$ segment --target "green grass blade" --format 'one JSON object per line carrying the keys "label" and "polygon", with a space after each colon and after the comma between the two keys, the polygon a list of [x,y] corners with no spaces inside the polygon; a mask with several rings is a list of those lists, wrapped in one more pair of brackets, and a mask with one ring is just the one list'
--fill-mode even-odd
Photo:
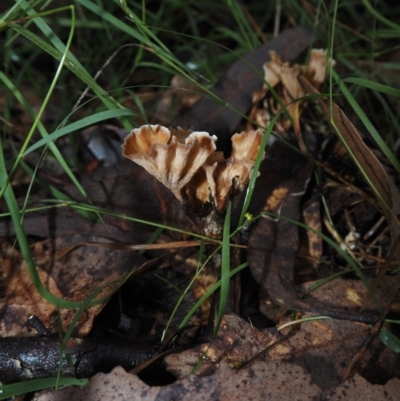
{"label": "green grass blade", "polygon": [[[31,278],[39,294],[48,302],[60,307],[73,308],[80,308],[81,302],[68,301],[57,297],[50,293],[45,287],[41,281],[35,266],[27,237],[22,227],[16,232],[16,234],[22,255],[23,256]],[[0,186],[1,188],[5,187],[4,196],[8,209],[10,212],[12,221],[15,227],[20,227],[21,217],[16,199],[11,185],[4,186],[8,179],[3,152],[2,142],[0,139]]]}
{"label": "green grass blade", "polygon": [[[185,317],[182,321],[179,326],[179,328],[183,328],[186,324],[187,325],[190,319],[193,315],[206,300],[217,290],[221,287],[221,279],[220,279],[210,288],[208,290],[195,304],[189,311],[185,316]],[[230,279],[249,265],[247,261],[239,266],[229,272],[229,279]]]}
{"label": "green grass blade", "polygon": [[400,164],[396,157],[384,141],[381,136],[368,118],[346,86],[340,78],[336,72],[332,71],[332,75],[334,79],[339,85],[340,89],[355,112],[362,122],[367,130],[375,141],[381,150],[392,164],[395,169],[400,173]]}
{"label": "green grass blade", "polygon": [[220,296],[220,300],[217,315],[217,320],[214,327],[214,336],[216,336],[223,318],[225,312],[228,299],[229,295],[230,279],[230,273],[231,269],[230,262],[230,225],[232,202],[229,200],[223,228],[222,244],[221,255],[221,277]]}
{"label": "green grass blade", "polygon": [[398,31],[399,33],[400,29],[400,25],[397,24],[389,20],[376,11],[368,0],[362,0],[363,3],[367,9],[375,18],[383,23],[388,26]]}
{"label": "green grass blade", "polygon": [[[67,53],[67,58],[77,66],[84,70],[84,68],[78,60],[69,50],[66,52],[66,47],[62,41],[58,37],[54,32],[48,25],[41,17],[53,14],[58,12],[64,9],[64,7],[58,8],[53,10],[37,13],[33,8],[31,4],[25,0],[20,2],[20,6],[25,12],[37,27],[49,40],[58,51],[62,54]],[[66,6],[69,8],[70,6]]]}
{"label": "green grass blade", "polygon": [[242,208],[241,213],[239,220],[238,226],[242,226],[253,195],[254,190],[256,181],[258,174],[261,162],[263,159],[263,155],[270,136],[274,126],[282,111],[282,108],[273,118],[265,131],[257,156],[256,160],[254,164],[250,179],[246,192],[245,200]]}
{"label": "green grass blade", "polygon": [[234,19],[236,22],[240,32],[240,36],[237,43],[240,43],[249,51],[261,44],[260,41],[256,33],[253,28],[249,23],[248,19],[245,14],[243,9],[245,5],[240,3],[235,0],[226,0],[229,9],[232,14]]}
{"label": "green grass blade", "polygon": [[[8,78],[1,70],[0,73],[0,78],[11,91],[16,98],[20,103],[28,112],[33,119],[37,121],[37,127],[40,133],[43,137],[47,137],[48,135],[47,131],[44,126],[37,118],[34,113],[29,104],[14,84]],[[71,180],[76,186],[84,197],[88,199],[85,191],[69,167],[67,163],[54,143],[50,142],[49,146],[54,155],[57,159],[60,164],[68,175]],[[0,197],[3,197],[4,192],[8,185],[12,175],[18,165],[22,159],[22,155],[24,150],[27,146],[29,142],[29,136],[33,135],[33,130],[23,144],[23,148],[18,155],[16,160],[6,181],[0,190]]]}
{"label": "green grass blade", "polygon": [[348,77],[350,78],[346,78],[341,82],[346,82],[354,84],[370,89],[374,91],[381,92],[391,96],[398,97],[400,97],[400,90],[389,86],[372,81],[366,79],[353,77]]}
{"label": "green grass blade", "polygon": [[[24,394],[41,390],[56,387],[57,377],[51,377],[49,378],[36,379],[28,381],[16,383],[0,386],[0,400],[4,400]],[[65,386],[69,385],[72,386],[82,386],[88,383],[90,379],[83,379],[69,378],[63,377],[59,379],[59,386]]]}
{"label": "green grass blade", "polygon": [[[18,25],[14,24],[12,26],[17,32],[25,36],[30,40],[58,60],[59,55],[65,53],[67,54],[67,60],[65,65],[93,90],[108,109],[121,108],[121,105],[111,96],[99,86],[79,61],[69,50],[66,52],[66,48],[64,44],[47,24],[40,16],[44,14],[48,14],[51,12],[37,13],[27,1],[24,0],[20,2],[22,9],[24,9],[29,16],[33,18],[33,21],[40,30],[48,39],[53,45],[53,47],[47,47],[48,44],[40,38],[24,28]],[[122,120],[125,128],[129,129],[129,124],[126,120]],[[54,55],[48,52],[55,50]],[[60,9],[56,9],[52,12],[56,12]],[[42,47],[40,44],[44,45],[46,47]]]}
{"label": "green grass blade", "polygon": [[[71,45],[75,29],[75,9],[72,5],[66,8],[71,10],[72,22],[65,51],[61,58],[52,82],[38,113],[35,117],[30,130],[18,154],[9,174],[9,178],[12,177],[22,158],[23,154],[29,143],[37,127],[46,108],[62,70],[66,57],[66,53]],[[85,192],[66,162],[63,157],[54,144],[50,144],[50,148],[61,165],[70,178],[85,197],[87,198]],[[8,83],[8,87],[15,92],[16,88],[6,76],[2,73],[2,80]],[[4,184],[3,190],[8,184],[8,182]],[[2,191],[0,191],[0,198],[2,195]]]}
{"label": "green grass blade", "polygon": [[[68,56],[65,62],[65,66],[94,91],[99,98],[105,105],[109,109],[122,108],[122,106],[94,80],[80,64],[75,64]],[[50,45],[40,37],[21,26],[14,24],[10,27],[29,40],[44,51],[52,56],[55,60],[60,61],[63,55],[63,53]],[[123,120],[121,121],[128,130],[130,126],[129,122]]]}
{"label": "green grass blade", "polygon": [[386,346],[396,353],[400,353],[400,339],[397,337],[390,331],[385,327],[382,327],[378,337]]}
{"label": "green grass blade", "polygon": [[53,141],[65,135],[82,129],[88,126],[93,125],[105,120],[114,118],[118,118],[122,116],[135,116],[136,113],[128,109],[113,109],[96,113],[68,125],[50,134],[37,142],[26,150],[23,156],[27,155],[33,151],[45,145],[49,145]]}

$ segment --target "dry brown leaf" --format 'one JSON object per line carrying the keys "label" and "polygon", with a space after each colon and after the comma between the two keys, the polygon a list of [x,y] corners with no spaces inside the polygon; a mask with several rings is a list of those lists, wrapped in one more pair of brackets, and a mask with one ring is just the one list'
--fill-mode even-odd
{"label": "dry brown leaf", "polygon": [[[323,389],[331,388],[339,383],[346,368],[361,347],[370,330],[369,325],[348,321],[328,319],[313,321],[301,324],[299,331],[277,347],[271,349],[265,358],[279,359],[283,358],[296,365],[303,367],[311,376],[313,382]],[[400,373],[399,357],[376,338],[358,367],[358,372],[371,381],[383,383]]]}
{"label": "dry brown leaf", "polygon": [[[360,280],[337,278],[326,283],[315,290],[307,294],[304,299],[310,303],[317,305],[324,305],[331,309],[344,309],[356,313],[363,308],[363,313],[376,314],[385,307],[390,300],[400,282],[400,277],[384,277],[381,282],[377,287],[374,292],[373,300],[369,300],[365,305],[365,300],[367,297],[368,291],[364,284]],[[299,292],[302,296],[316,282],[309,282],[297,287]],[[400,296],[398,296],[391,309],[391,313],[396,315],[400,313]]]}
{"label": "dry brown leaf", "polygon": [[[263,73],[262,64],[269,59],[268,54],[270,50],[276,51],[282,59],[291,61],[297,58],[303,50],[307,48],[312,38],[311,32],[307,29],[298,25],[281,33],[234,63],[212,89],[213,98],[203,97],[184,115],[176,119],[175,125],[186,127],[191,127],[209,132],[218,132],[219,144],[225,146],[236,129],[242,117],[252,106],[252,93],[264,84],[261,78]],[[219,103],[215,102],[216,98],[222,99]]]}
{"label": "dry brown leaf", "polygon": [[310,380],[309,374],[303,368],[282,362],[268,362],[257,361],[251,367],[238,371],[231,369],[228,364],[222,363],[219,369],[211,376],[200,378],[196,376],[185,377],[168,386],[162,387],[150,387],[135,376],[127,373],[120,367],[115,368],[110,374],[104,374],[100,373],[93,377],[89,384],[81,388],[75,388],[69,387],[56,391],[43,392],[35,397],[34,401],[99,401],[112,399],[116,401],[124,401],[128,399],[132,401],[187,401],[203,401],[209,399],[224,401],[240,401],[244,400],[261,401],[277,401],[286,400],[307,401],[311,400],[330,401],[357,400],[374,401],[378,400],[387,401],[397,401],[400,388],[400,380],[396,377],[384,385],[373,385],[357,374],[338,386],[322,392],[320,388]]}
{"label": "dry brown leaf", "polygon": [[[329,388],[338,384],[347,365],[356,353],[369,333],[369,325],[347,321],[338,321],[329,319],[303,323],[297,332],[284,341],[277,344],[260,356],[257,360],[271,361],[284,360],[294,365],[300,366],[310,373],[313,382],[323,389]],[[275,328],[267,329],[261,331],[236,315],[226,315],[224,319],[220,331],[212,344],[204,344],[179,353],[168,355],[165,359],[167,369],[180,378],[190,374],[200,361],[202,362],[196,371],[196,375],[207,375],[215,371],[222,361],[240,367],[259,355],[278,340],[282,340],[283,334],[278,333]],[[377,382],[383,383],[400,373],[400,361],[398,355],[382,344],[379,340],[375,339],[359,367],[359,372],[368,379]],[[281,323],[288,323],[287,319]]]}
{"label": "dry brown leaf", "polygon": [[[284,196],[278,197],[274,196],[274,191],[270,192],[264,204],[263,211],[271,211],[270,203],[274,206],[273,215],[264,215],[256,223],[250,235],[247,252],[248,261],[252,273],[257,282],[266,289],[274,302],[288,309],[325,315],[338,319],[346,319],[373,324],[378,316],[365,313],[349,313],[343,310],[330,309],[326,307],[319,307],[300,298],[294,286],[294,269],[299,243],[299,233],[298,226],[291,221],[299,221],[301,200],[307,186],[311,167],[305,158],[296,165],[297,169],[288,177],[276,183],[276,191],[281,188],[286,190],[279,191]],[[268,200],[273,195],[273,201]],[[290,152],[286,151],[289,158]]]}
{"label": "dry brown leaf", "polygon": [[189,350],[166,356],[165,361],[168,370],[178,377],[183,377],[191,373],[203,356],[206,351],[207,351],[202,363],[196,371],[196,375],[201,375],[209,374],[217,369],[219,362],[224,361],[230,363],[245,363],[261,352],[274,341],[280,337],[277,334],[269,333],[264,334],[255,328],[238,316],[233,315],[225,315],[216,338],[211,345],[207,344],[203,344]]}
{"label": "dry brown leaf", "polygon": [[[121,283],[134,267],[139,267],[147,260],[137,253],[118,251],[96,247],[80,247],[73,250],[61,259],[57,260],[55,256],[56,252],[64,249],[74,244],[87,240],[94,242],[109,242],[102,238],[91,237],[78,235],[70,238],[57,238],[54,242],[50,240],[38,242],[34,245],[33,252],[39,277],[47,290],[57,297],[75,301],[83,301],[99,288],[104,287],[103,291],[95,298],[99,299],[110,296]],[[70,309],[60,309],[44,300],[37,291],[32,281],[25,263],[17,260],[15,256],[11,260],[5,258],[3,250],[3,277],[6,288],[5,299],[2,311],[2,318],[0,322],[0,336],[19,336],[38,335],[27,324],[28,317],[33,314],[37,315],[48,330],[53,333],[58,332],[57,318],[60,313],[62,326],[66,329],[74,317],[76,310]],[[75,327],[74,334],[79,335],[85,335],[90,331],[94,317],[100,312],[104,305],[100,304],[85,310]]]}
{"label": "dry brown leaf", "polygon": [[[29,316],[33,314],[37,315],[46,326],[50,326],[52,321],[54,329],[57,317],[57,308],[43,299],[36,289],[31,279],[26,265],[19,254],[12,248],[12,255],[10,254],[12,246],[6,247],[3,241],[2,258],[2,276],[5,286],[5,290],[2,308],[2,317],[0,321],[0,337],[11,336],[37,335],[27,324]],[[38,275],[42,282],[46,284],[46,288],[55,296],[61,297],[62,295],[53,279],[44,271],[38,267]]]}
{"label": "dry brown leaf", "polygon": [[400,379],[394,378],[386,383],[385,385],[375,385],[370,383],[359,375],[357,374],[332,389],[326,391],[320,396],[320,400],[338,401],[347,400],[353,400],[374,401],[378,400],[383,401],[396,401],[399,399],[400,389]]}
{"label": "dry brown leaf", "polygon": [[[67,388],[54,392],[45,393],[36,397],[34,401],[68,401],[72,400],[81,401],[104,401],[112,399],[116,401],[130,400],[135,401],[182,401],[186,400],[195,401],[202,401],[210,399],[222,401],[249,400],[257,401],[288,400],[307,400],[319,394],[320,390],[310,379],[306,372],[301,368],[280,361],[269,363],[256,361],[251,367],[238,371],[231,368],[224,362],[213,375],[200,378],[194,375],[183,378],[170,385],[162,387],[149,387],[135,376],[127,374],[122,368],[116,368],[109,374],[98,374],[93,377],[90,383],[82,388]],[[305,398],[299,398],[298,394],[303,394]]]}

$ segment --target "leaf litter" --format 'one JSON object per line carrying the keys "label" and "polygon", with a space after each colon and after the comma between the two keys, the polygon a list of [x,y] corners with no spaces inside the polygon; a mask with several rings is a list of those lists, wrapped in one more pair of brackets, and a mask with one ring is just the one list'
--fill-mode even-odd
{"label": "leaf litter", "polygon": [[[225,315],[218,333],[210,344],[210,336],[196,329],[182,337],[182,346],[191,348],[165,356],[165,366],[178,380],[164,387],[150,386],[118,367],[107,374],[99,373],[82,389],[69,388],[37,395],[36,400],[91,399],[177,399],[205,399],[212,394],[214,399],[337,399],[346,392],[346,397],[374,395],[382,399],[394,400],[400,370],[398,355],[375,338],[363,359],[356,375],[340,383],[343,372],[370,332],[369,324],[376,322],[396,286],[396,277],[383,277],[377,282],[372,296],[350,267],[347,253],[331,250],[324,255],[326,246],[317,232],[325,230],[321,222],[327,220],[320,207],[313,177],[317,167],[320,177],[353,194],[343,183],[347,179],[334,175],[310,157],[293,149],[293,145],[307,143],[313,152],[319,147],[308,131],[300,132],[299,101],[296,107],[286,107],[294,124],[295,136],[283,131],[281,135],[292,147],[278,140],[269,147],[256,183],[255,194],[249,209],[251,225],[242,234],[244,243],[248,237],[247,258],[253,278],[248,277],[248,284],[259,303],[254,309],[261,310],[241,317],[232,313]],[[52,216],[57,231],[47,229],[48,215],[27,216],[23,224],[28,234],[46,239],[35,243],[38,255],[37,265],[43,281],[54,294],[72,299],[84,299],[101,286],[110,294],[117,287],[106,287],[111,283],[121,283],[135,266],[142,265],[144,273],[127,284],[130,291],[156,302],[159,313],[155,316],[136,305],[136,312],[129,315],[134,320],[147,319],[153,326],[144,325],[140,330],[156,334],[165,325],[170,309],[146,288],[146,284],[160,274],[165,285],[157,285],[158,296],[167,294],[167,304],[177,301],[179,292],[183,291],[190,275],[201,265],[198,254],[181,251],[168,254],[168,268],[151,264],[146,268],[149,259],[158,262],[165,252],[148,252],[146,256],[130,253],[120,253],[106,248],[78,247],[65,256],[62,262],[55,260],[56,251],[84,241],[101,243],[120,240],[123,232],[126,240],[145,242],[151,234],[135,222],[123,222],[109,217],[103,222],[90,223],[70,211],[61,209]],[[160,223],[165,221],[180,229],[196,231],[196,224],[185,216],[177,199],[142,169],[130,166],[106,180],[91,178],[86,184],[100,206],[108,205],[122,213]],[[398,236],[397,189],[380,162],[363,142],[359,133],[339,108],[334,104],[333,120],[381,196],[376,214],[383,214],[389,223],[393,244]],[[2,308],[16,323],[4,328],[3,336],[33,334],[23,326],[29,313],[37,314],[51,333],[57,333],[57,307],[43,313],[40,299],[34,298],[34,290],[29,289],[20,306],[12,296],[28,278],[15,272],[13,291],[5,296]],[[218,113],[218,106],[203,119],[204,112],[214,105],[203,98],[177,120],[191,127],[221,133],[218,145],[222,151],[239,121],[236,114],[233,122],[227,109]],[[244,114],[252,104],[248,100],[263,82],[252,77],[257,83],[236,91],[235,98],[231,98],[230,80],[238,78],[245,68],[238,61],[216,87],[214,92],[225,96]],[[206,266],[173,320],[176,326],[190,308],[218,280],[218,262]],[[275,45],[282,60],[295,58],[308,43],[309,35],[299,28],[286,32],[265,48]],[[356,215],[354,205],[365,205],[366,199],[358,191],[348,203],[339,197],[336,220],[340,222]],[[278,331],[277,327],[291,322],[290,310],[302,311],[302,319],[319,314],[339,319],[313,320],[300,324],[281,342],[289,328]],[[76,326],[76,335],[86,335],[104,304],[88,309]],[[3,251],[3,277],[8,277],[12,259],[13,270],[22,272],[20,257],[7,245]],[[295,83],[303,93],[286,86],[286,106],[298,97],[315,91],[306,80],[296,76]],[[213,321],[215,299],[211,299],[190,323]],[[333,271],[348,274],[350,278],[333,280],[306,294],[316,277],[327,278]],[[233,221],[237,221],[245,193],[234,201]],[[63,328],[72,321],[71,310],[61,310]],[[287,54],[285,44],[295,39],[299,45]],[[391,245],[382,237],[383,254],[374,257],[382,259]],[[91,237],[75,235],[77,227],[91,231]],[[389,316],[398,316],[399,301],[395,300]],[[369,190],[360,179],[354,186],[369,195]],[[170,230],[162,239],[170,241],[180,236]],[[4,224],[0,228],[2,234],[13,235],[12,228]],[[347,242],[348,247],[367,245],[355,237],[353,242]],[[320,106],[329,118],[327,102],[318,99]],[[80,200],[74,189],[66,187],[73,199]],[[282,69],[281,60],[273,52],[272,59]],[[251,324],[253,318],[263,323],[257,328]],[[349,227],[338,225],[343,237]],[[293,70],[285,63],[285,70],[300,72],[298,66]],[[331,201],[330,187],[323,193]],[[297,221],[304,222],[311,230],[298,225]],[[340,235],[334,231],[334,240],[340,241]],[[288,125],[287,120],[281,119],[280,126]],[[70,226],[66,223],[71,217],[75,220]],[[14,312],[12,308],[21,308],[23,312]],[[264,90],[262,96],[270,95]]]}

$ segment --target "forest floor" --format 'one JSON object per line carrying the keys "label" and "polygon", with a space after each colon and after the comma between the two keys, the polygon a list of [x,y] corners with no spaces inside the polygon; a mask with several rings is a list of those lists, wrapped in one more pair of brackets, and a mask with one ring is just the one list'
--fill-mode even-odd
{"label": "forest floor", "polygon": [[230,1],[103,2],[63,1],[0,4],[1,41],[0,100],[1,117],[0,177],[0,399],[71,400],[201,400],[283,400],[398,399],[400,388],[400,275],[400,156],[400,50],[398,46],[400,7],[395,1],[372,4],[367,0],[335,2],[285,0],[267,3]]}

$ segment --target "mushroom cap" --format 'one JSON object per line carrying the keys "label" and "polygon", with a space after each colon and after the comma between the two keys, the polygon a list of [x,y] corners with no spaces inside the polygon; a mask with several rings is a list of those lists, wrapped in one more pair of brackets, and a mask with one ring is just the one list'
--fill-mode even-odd
{"label": "mushroom cap", "polygon": [[214,204],[219,211],[224,211],[230,194],[235,195],[243,191],[250,179],[250,175],[260,147],[263,133],[259,130],[237,133],[232,136],[232,149],[231,158],[224,160],[222,152],[216,152],[209,157],[203,167],[206,173],[207,178]]}
{"label": "mushroom cap", "polygon": [[[145,125],[137,129],[134,129],[125,139],[122,149],[123,156],[128,158],[140,165],[144,168],[172,191],[178,200],[182,201],[182,189],[192,178],[206,160],[216,149],[215,142],[217,138],[205,132],[193,132],[179,129],[173,131],[179,134],[179,138],[171,133],[169,129],[158,125]],[[185,134],[189,135],[184,138]]]}

